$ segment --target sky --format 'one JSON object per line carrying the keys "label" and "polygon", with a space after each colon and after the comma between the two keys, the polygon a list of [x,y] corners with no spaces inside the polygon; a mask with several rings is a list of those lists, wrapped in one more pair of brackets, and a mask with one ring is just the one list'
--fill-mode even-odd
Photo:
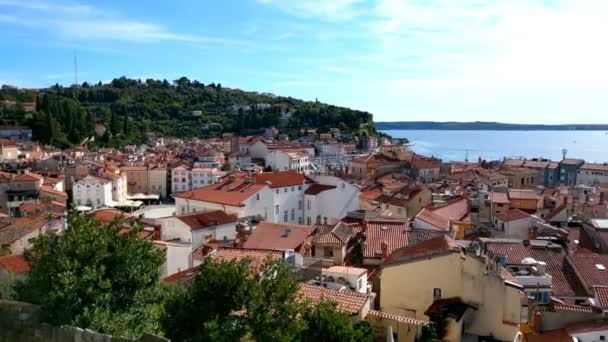
{"label": "sky", "polygon": [[174,80],[183,76],[206,83],[219,82],[224,86],[319,101],[370,111],[376,121],[493,121],[517,123],[608,123],[608,46],[605,35],[608,30],[608,1],[602,0],[214,0],[128,1],[0,0],[0,83],[28,87],[44,87],[57,83],[67,85],[74,83],[74,54],[78,57],[78,81],[105,82],[120,76]]}

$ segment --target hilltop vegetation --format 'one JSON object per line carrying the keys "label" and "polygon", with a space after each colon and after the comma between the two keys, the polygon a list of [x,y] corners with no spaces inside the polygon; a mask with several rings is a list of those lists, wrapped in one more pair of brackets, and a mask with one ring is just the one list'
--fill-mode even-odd
{"label": "hilltop vegetation", "polygon": [[[253,133],[265,127],[275,126],[296,137],[302,129],[315,128],[324,133],[334,126],[357,136],[376,134],[371,113],[317,102],[305,101],[291,98],[225,88],[220,84],[206,84],[183,77],[174,81],[148,79],[144,81],[120,77],[107,84],[92,84],[84,83],[78,87],[64,87],[57,85],[36,91],[4,88],[0,91],[0,101],[15,101],[16,105],[11,108],[0,106],[0,124],[29,125],[33,127],[35,137],[43,142],[62,147],[75,144],[79,144],[98,133],[95,143],[99,145],[120,146],[124,144],[142,142],[146,132],[156,132],[168,136],[191,137],[212,137],[224,132]],[[37,112],[26,114],[22,102],[37,101]]]}

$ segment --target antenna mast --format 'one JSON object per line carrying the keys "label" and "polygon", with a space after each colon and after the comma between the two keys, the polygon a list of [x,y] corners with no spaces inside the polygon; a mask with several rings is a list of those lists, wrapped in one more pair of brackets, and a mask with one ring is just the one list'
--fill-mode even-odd
{"label": "antenna mast", "polygon": [[77,59],[76,52],[74,49],[74,83],[75,87],[78,87],[78,76]]}

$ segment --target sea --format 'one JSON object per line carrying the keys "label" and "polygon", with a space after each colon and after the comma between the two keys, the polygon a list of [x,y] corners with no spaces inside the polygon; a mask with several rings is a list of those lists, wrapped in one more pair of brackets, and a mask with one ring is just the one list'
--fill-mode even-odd
{"label": "sea", "polygon": [[562,159],[562,151],[566,149],[566,157],[582,159],[589,162],[603,163],[608,161],[608,132],[604,131],[534,131],[456,130],[383,130],[383,132],[395,138],[407,138],[413,145],[412,150],[420,154],[439,158],[445,161],[477,161],[480,157],[488,161],[514,157],[535,158],[545,158],[557,161]]}

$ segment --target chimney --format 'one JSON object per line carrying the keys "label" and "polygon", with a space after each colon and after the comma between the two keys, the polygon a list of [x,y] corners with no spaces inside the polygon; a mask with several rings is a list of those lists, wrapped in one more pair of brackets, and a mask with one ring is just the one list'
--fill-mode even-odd
{"label": "chimney", "polygon": [[533,318],[533,324],[534,334],[540,334],[541,332],[541,326],[542,316],[540,312],[539,311],[535,311]]}
{"label": "chimney", "polygon": [[388,248],[389,246],[387,241],[385,240],[384,239],[381,243],[381,249],[382,253],[381,260],[383,261],[387,259],[389,255]]}
{"label": "chimney", "polygon": [[324,225],[327,225],[327,217],[324,217]]}
{"label": "chimney", "polygon": [[530,246],[530,240],[523,240],[523,245],[527,247],[528,246]]}
{"label": "chimney", "polygon": [[361,231],[362,233],[366,233],[367,232],[368,224],[366,220],[363,220],[361,224]]}

